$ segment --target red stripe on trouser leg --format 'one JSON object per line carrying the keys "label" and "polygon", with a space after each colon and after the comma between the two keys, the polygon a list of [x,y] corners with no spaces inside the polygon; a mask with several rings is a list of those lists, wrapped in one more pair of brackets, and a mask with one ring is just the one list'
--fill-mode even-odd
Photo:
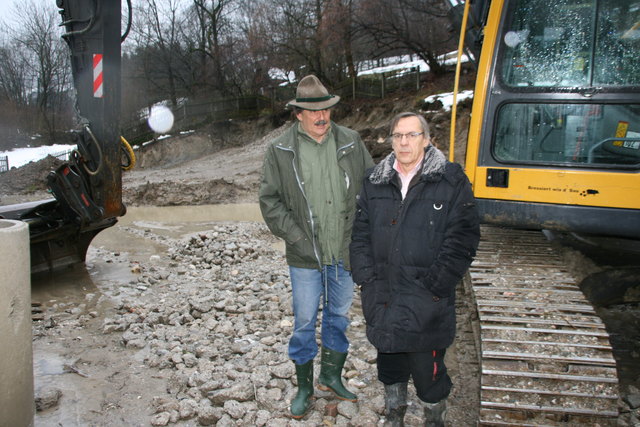
{"label": "red stripe on trouser leg", "polygon": [[434,382],[435,382],[438,370],[438,366],[436,360],[435,362],[436,354],[436,350],[433,350],[433,356],[434,360],[433,365],[433,376],[432,378]]}

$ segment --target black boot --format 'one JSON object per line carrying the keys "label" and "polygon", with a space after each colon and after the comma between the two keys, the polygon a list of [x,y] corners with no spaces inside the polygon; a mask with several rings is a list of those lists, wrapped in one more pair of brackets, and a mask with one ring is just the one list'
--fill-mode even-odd
{"label": "black boot", "polygon": [[298,385],[298,390],[296,395],[291,404],[291,416],[296,419],[302,418],[312,406],[313,390],[313,359],[302,365],[295,364],[295,366]]}
{"label": "black boot", "polygon": [[354,402],[356,402],[358,397],[343,386],[342,381],[341,373],[346,359],[347,353],[340,353],[323,347],[321,353],[321,371],[318,380],[318,389],[325,391],[332,390],[338,399]]}
{"label": "black boot", "polygon": [[439,402],[435,403],[429,403],[423,402],[424,409],[425,423],[425,427],[444,427],[444,423],[446,412],[446,399],[444,399]]}
{"label": "black boot", "polygon": [[384,425],[386,427],[404,427],[404,418],[407,408],[407,382],[402,382],[389,385],[384,384],[385,392],[385,417],[386,417]]}

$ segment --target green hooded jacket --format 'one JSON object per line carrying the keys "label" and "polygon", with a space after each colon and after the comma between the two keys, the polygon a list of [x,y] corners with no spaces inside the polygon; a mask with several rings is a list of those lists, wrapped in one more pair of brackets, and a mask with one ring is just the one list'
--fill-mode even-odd
{"label": "green hooded jacket", "polygon": [[[267,149],[265,156],[259,198],[262,215],[271,232],[285,241],[287,263],[292,267],[322,269],[322,256],[320,247],[317,241],[317,224],[314,224],[310,207],[305,192],[304,182],[300,168],[299,144],[297,126],[295,124],[271,143]],[[343,172],[347,190],[345,203],[346,209],[344,233],[342,240],[342,250],[344,266],[349,270],[349,247],[355,207],[356,197],[360,190],[365,171],[375,164],[357,132],[331,122],[332,130],[336,142],[338,167]]]}

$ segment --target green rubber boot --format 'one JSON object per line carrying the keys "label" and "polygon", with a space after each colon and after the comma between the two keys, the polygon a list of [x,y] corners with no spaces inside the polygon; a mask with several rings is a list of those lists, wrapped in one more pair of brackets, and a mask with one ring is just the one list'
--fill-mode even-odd
{"label": "green rubber boot", "polygon": [[346,359],[347,353],[340,353],[323,347],[321,353],[321,367],[320,376],[318,380],[318,387],[320,390],[327,391],[331,390],[336,396],[339,399],[353,402],[357,402],[357,396],[346,389],[342,383],[341,373]]}
{"label": "green rubber boot", "polygon": [[302,365],[295,364],[295,366],[298,385],[298,390],[296,395],[291,404],[291,414],[292,418],[299,419],[303,417],[312,406],[313,388],[313,359]]}

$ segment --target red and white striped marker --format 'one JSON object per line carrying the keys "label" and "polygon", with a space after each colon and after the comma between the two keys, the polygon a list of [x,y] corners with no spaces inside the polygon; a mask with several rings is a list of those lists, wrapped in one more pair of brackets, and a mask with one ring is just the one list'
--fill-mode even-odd
{"label": "red and white striped marker", "polygon": [[103,54],[93,54],[93,91],[94,97],[99,98],[103,98]]}

